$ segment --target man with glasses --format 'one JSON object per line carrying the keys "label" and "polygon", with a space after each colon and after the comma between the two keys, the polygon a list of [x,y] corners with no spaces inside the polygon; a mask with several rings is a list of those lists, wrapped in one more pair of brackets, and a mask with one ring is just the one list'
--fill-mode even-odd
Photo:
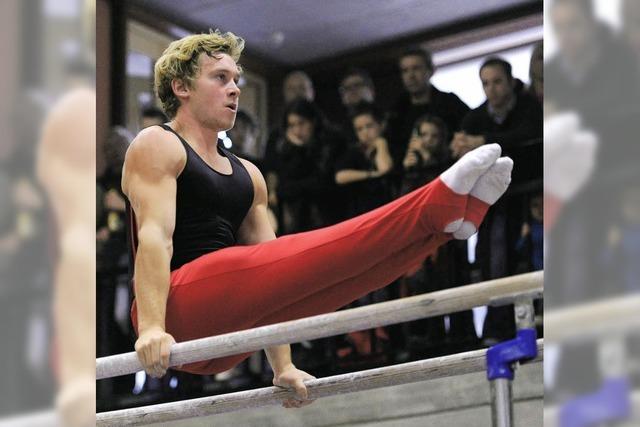
{"label": "man with glasses", "polygon": [[339,126],[344,135],[352,142],[357,140],[356,136],[354,132],[351,117],[361,103],[373,104],[375,100],[375,90],[373,82],[368,72],[362,69],[356,68],[350,68],[340,81],[339,92],[344,110],[342,117],[340,119]]}

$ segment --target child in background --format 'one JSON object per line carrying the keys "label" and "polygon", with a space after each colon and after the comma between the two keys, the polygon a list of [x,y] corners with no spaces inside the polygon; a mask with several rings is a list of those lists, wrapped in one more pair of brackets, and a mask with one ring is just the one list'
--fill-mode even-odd
{"label": "child in background", "polygon": [[423,115],[416,120],[403,162],[404,177],[401,189],[401,194],[405,194],[436,178],[452,162],[448,149],[448,130],[445,123],[438,117],[430,115]]}
{"label": "child in background", "polygon": [[518,269],[521,272],[535,271],[543,269],[543,209],[542,194],[537,194],[531,198],[529,206],[529,220],[522,224],[521,233],[520,237],[516,243],[515,249],[521,258],[521,264]]}

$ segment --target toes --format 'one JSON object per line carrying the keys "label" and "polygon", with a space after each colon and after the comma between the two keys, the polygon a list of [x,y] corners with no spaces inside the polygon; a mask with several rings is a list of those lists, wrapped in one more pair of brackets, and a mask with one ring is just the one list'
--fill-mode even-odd
{"label": "toes", "polygon": [[441,175],[441,180],[452,190],[458,194],[468,194],[478,179],[494,164],[501,154],[501,147],[497,144],[486,144],[475,149],[467,153],[450,168]]}
{"label": "toes", "polygon": [[501,172],[510,174],[513,168],[514,163],[512,159],[508,157],[502,157],[498,159],[497,159],[494,166],[491,168],[495,168],[496,170]]}
{"label": "toes", "polygon": [[486,170],[497,161],[501,154],[501,148],[499,144],[485,144],[467,153],[459,160],[462,162],[466,162],[472,166],[472,169],[479,169]]}
{"label": "toes", "polygon": [[504,193],[511,181],[511,172],[513,168],[513,161],[507,157],[502,157],[495,162],[477,181],[469,194],[475,197],[490,205],[494,204]]}

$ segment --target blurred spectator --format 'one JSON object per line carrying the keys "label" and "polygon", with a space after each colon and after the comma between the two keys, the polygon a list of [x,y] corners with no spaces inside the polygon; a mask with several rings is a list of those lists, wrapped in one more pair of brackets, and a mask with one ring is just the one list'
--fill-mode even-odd
{"label": "blurred spectator", "polygon": [[339,125],[345,136],[349,141],[353,141],[357,140],[354,130],[352,119],[354,113],[357,106],[362,103],[374,103],[375,99],[375,88],[372,80],[368,72],[362,69],[356,68],[351,68],[343,76],[338,89],[344,109],[343,114],[343,118]]}
{"label": "blurred spectator", "polygon": [[355,107],[362,103],[373,103],[375,100],[375,90],[373,82],[368,72],[362,69],[354,68],[350,68],[345,74],[341,80],[339,90],[342,103],[349,113],[353,114]]}
{"label": "blurred spectator", "polygon": [[532,53],[529,69],[530,86],[528,88],[528,93],[542,104],[544,96],[544,75],[543,73],[544,69],[543,42],[541,41],[536,44]]}
{"label": "blurred spectator", "polygon": [[353,217],[376,208],[390,201],[391,195],[388,183],[384,180],[384,176],[389,173],[393,165],[386,140],[383,136],[384,119],[381,111],[371,104],[362,104],[355,108],[352,117],[353,126],[357,135],[358,140],[356,144],[350,147],[345,154],[338,161],[336,167],[335,180],[338,185],[344,186],[348,194],[347,217]]}
{"label": "blurred spectator", "polygon": [[522,266],[517,271],[521,273],[532,271],[543,270],[543,201],[542,194],[537,194],[530,199],[529,210],[529,214],[527,220],[522,224],[520,236],[516,244],[515,248],[521,259]]}
{"label": "blurred spectator", "polygon": [[154,125],[162,124],[168,121],[166,115],[158,108],[154,106],[146,106],[141,113],[141,117],[140,130],[148,127]]}
{"label": "blurred spectator", "polygon": [[305,231],[334,223],[343,216],[340,212],[341,207],[335,198],[336,186],[333,178],[335,161],[344,148],[345,144],[341,136],[329,128],[316,105],[306,100],[298,99],[287,105],[282,125],[284,137],[277,139],[275,146],[275,171],[277,178],[274,194],[280,210],[280,223],[284,234]]}
{"label": "blurred spectator", "polygon": [[[464,118],[461,125],[462,131],[455,134],[450,146],[454,157],[458,158],[475,148],[486,143],[498,143],[502,146],[504,154],[511,154],[510,150],[525,142],[542,136],[542,109],[540,104],[533,98],[523,91],[521,82],[513,78],[511,65],[501,58],[491,57],[482,64],[479,72],[485,94],[487,99],[482,105],[471,111]],[[542,165],[536,165],[539,169],[539,174],[542,175]]]}
{"label": "blurred spectator", "polygon": [[232,143],[231,151],[235,154],[254,163],[258,168],[262,170],[262,156],[259,150],[258,138],[259,130],[257,121],[251,114],[242,109],[237,112],[234,127],[227,131],[227,136],[231,139]]}
{"label": "blurred spectator", "polygon": [[[265,179],[267,184],[269,196],[269,206],[277,212],[277,195],[276,190],[278,182],[278,178],[275,169],[279,161],[278,157],[281,143],[285,137],[282,126],[278,126],[271,130],[267,139],[264,156],[264,165]],[[290,105],[294,100],[301,99],[310,102],[314,102],[315,94],[313,84],[309,76],[302,71],[298,70],[288,73],[283,82],[282,105]]]}
{"label": "blurred spectator", "polygon": [[297,99],[301,99],[313,102],[315,98],[315,93],[313,84],[311,79],[305,72],[298,70],[289,73],[285,78],[283,84],[283,96],[285,104],[288,104]]}
{"label": "blurred spectator", "polygon": [[398,168],[402,165],[402,161],[413,126],[417,118],[425,114],[430,114],[440,117],[451,131],[458,131],[462,119],[470,109],[456,94],[442,92],[432,85],[430,80],[435,71],[431,53],[419,47],[412,47],[405,51],[399,58],[399,67],[404,87],[407,93],[403,94],[394,105],[390,114],[389,131],[392,156]]}
{"label": "blurred spectator", "polygon": [[406,194],[436,178],[440,173],[446,169],[451,162],[448,146],[449,137],[446,125],[439,117],[427,114],[417,119],[415,123],[403,162],[404,175],[401,193]]}

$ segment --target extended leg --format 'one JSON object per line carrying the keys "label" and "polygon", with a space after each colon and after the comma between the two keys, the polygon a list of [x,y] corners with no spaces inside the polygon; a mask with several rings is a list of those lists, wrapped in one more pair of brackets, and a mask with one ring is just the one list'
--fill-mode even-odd
{"label": "extended leg", "polygon": [[[398,278],[397,272],[406,271],[423,261],[425,257],[433,253],[440,246],[451,238],[450,234],[441,233],[412,244],[408,247],[390,256],[384,261],[362,274],[345,280],[330,287],[325,288],[316,293],[303,298],[288,306],[275,308],[273,312],[266,315],[250,325],[246,325],[242,329],[257,327],[302,318],[334,311],[344,306],[358,298],[376,289],[386,286]],[[236,365],[249,356],[251,352],[192,364],[183,367],[183,369],[193,373],[204,374],[211,374],[224,371]]]}

